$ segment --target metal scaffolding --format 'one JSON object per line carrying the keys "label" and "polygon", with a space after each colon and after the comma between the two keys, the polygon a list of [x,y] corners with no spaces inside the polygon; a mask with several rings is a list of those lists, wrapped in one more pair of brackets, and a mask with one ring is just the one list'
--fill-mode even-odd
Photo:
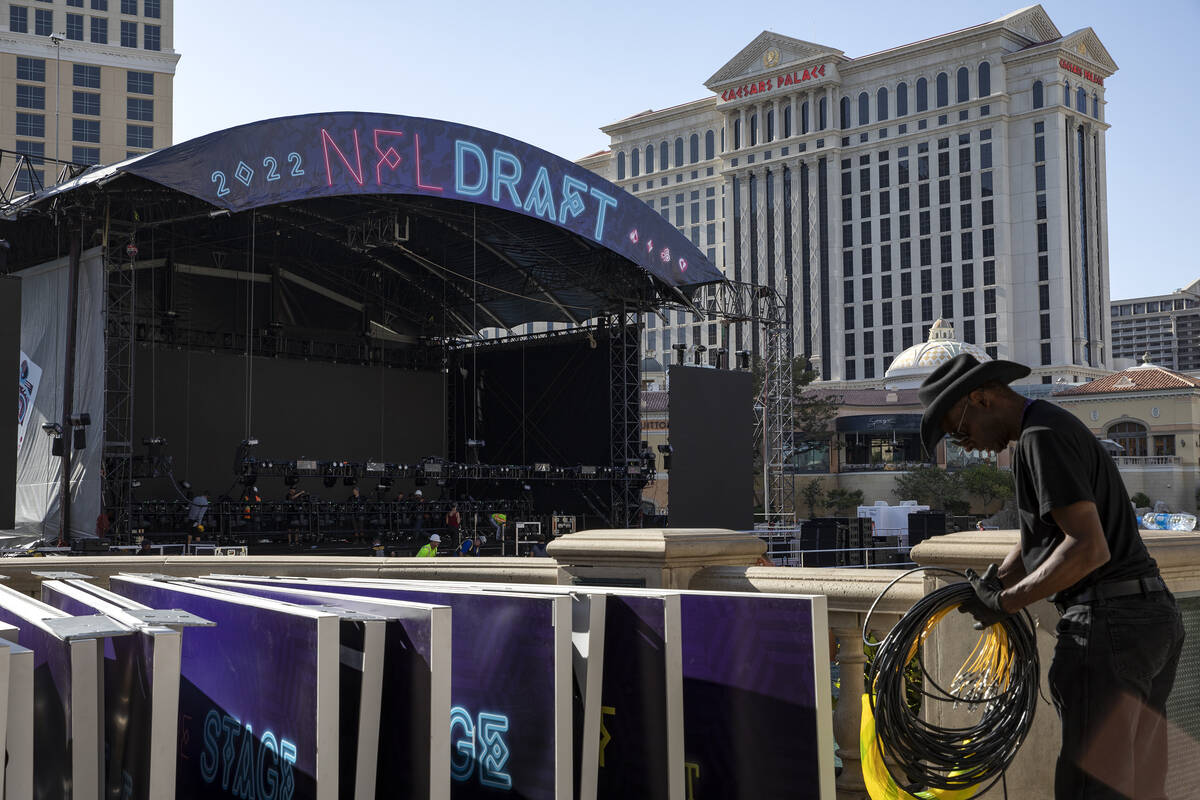
{"label": "metal scaffolding", "polygon": [[642,488],[645,484],[642,474],[640,399],[640,322],[637,312],[623,311],[608,318],[610,329],[609,343],[610,369],[610,441],[611,463],[617,472],[611,484],[610,523],[613,528],[640,527],[639,514]]}
{"label": "metal scaffolding", "polygon": [[119,537],[131,534],[130,518],[133,484],[133,429],[135,362],[134,357],[136,265],[137,249],[132,236],[121,236],[117,245],[110,237],[105,244],[105,373],[104,394],[105,400],[102,491],[104,507],[109,508],[111,528]]}

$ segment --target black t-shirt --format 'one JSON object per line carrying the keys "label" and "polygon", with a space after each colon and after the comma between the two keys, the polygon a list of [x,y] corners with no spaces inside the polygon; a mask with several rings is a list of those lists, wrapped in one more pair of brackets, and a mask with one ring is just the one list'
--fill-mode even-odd
{"label": "black t-shirt", "polygon": [[1038,400],[1026,409],[1013,463],[1017,507],[1020,514],[1022,559],[1027,573],[1035,570],[1064,538],[1062,530],[1055,524],[1050,511],[1081,501],[1095,502],[1111,556],[1110,560],[1058,595],[1060,599],[1069,597],[1100,582],[1157,576],[1157,563],[1150,557],[1138,530],[1135,514],[1117,467],[1090,430],[1072,414],[1051,403]]}

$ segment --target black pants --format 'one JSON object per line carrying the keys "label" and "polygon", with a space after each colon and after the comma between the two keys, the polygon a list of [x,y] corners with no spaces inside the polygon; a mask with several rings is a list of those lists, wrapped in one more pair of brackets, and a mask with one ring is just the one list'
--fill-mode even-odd
{"label": "black pants", "polygon": [[1184,637],[1182,619],[1171,593],[1159,592],[1148,595],[1134,595],[1065,608],[1057,629],[1058,638],[1048,680],[1062,726],[1062,747],[1056,767],[1055,800],[1091,800],[1132,797],[1142,800],[1160,800],[1166,797],[1167,741],[1165,706],[1173,684]]}

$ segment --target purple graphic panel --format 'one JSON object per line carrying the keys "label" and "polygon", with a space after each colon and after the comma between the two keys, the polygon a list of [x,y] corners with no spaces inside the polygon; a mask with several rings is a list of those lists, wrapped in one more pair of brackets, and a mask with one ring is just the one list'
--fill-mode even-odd
{"label": "purple graphic panel", "polygon": [[119,168],[234,211],[312,198],[361,194],[396,194],[432,197],[487,205],[542,220],[604,246],[646,269],[669,285],[680,286],[720,281],[724,277],[681,232],[646,204],[596,174],[530,144],[486,130],[440,120],[372,113],[342,112],[276,118],[219,131],[150,154]]}
{"label": "purple graphic panel", "polygon": [[[151,763],[152,695],[155,637],[141,632],[136,632],[130,636],[104,638],[104,725],[106,754],[104,779],[106,796],[130,800],[156,800],[149,796]],[[42,602],[76,616],[84,616],[99,613],[97,609],[58,591],[45,582],[42,586]]]}
{"label": "purple graphic panel", "polygon": [[70,800],[72,793],[72,747],[73,737],[71,719],[72,678],[70,644],[59,639],[5,608],[0,607],[0,621],[19,628],[17,643],[34,652],[34,695],[33,746],[34,797],[40,800]]}
{"label": "purple graphic panel", "polygon": [[160,582],[148,585],[127,581],[117,576],[110,581],[112,590],[149,607],[182,609],[214,623],[215,627],[190,629],[182,644],[180,697],[180,750],[177,777],[177,800],[261,796],[265,793],[280,800],[305,800],[316,797],[317,701],[317,619],[238,603],[214,596],[199,596]]}
{"label": "purple graphic panel", "polygon": [[432,630],[430,616],[415,609],[402,609],[373,602],[370,598],[355,599],[322,597],[314,594],[315,589],[299,590],[271,584],[256,585],[238,584],[219,588],[241,594],[310,606],[332,606],[387,618],[384,651],[382,706],[377,765],[377,785],[400,797],[429,796],[431,787],[430,763]]}
{"label": "purple graphic panel", "polygon": [[817,726],[812,604],[810,599],[688,594],[681,595],[685,742],[689,795],[697,800],[727,800],[793,796],[806,786],[816,798],[820,779],[818,756],[820,744]]}
{"label": "purple graphic panel", "polygon": [[598,798],[664,800],[668,797],[668,746],[666,623],[666,601],[660,597],[607,595],[602,696],[601,758],[598,779]]}
{"label": "purple graphic panel", "polygon": [[270,585],[442,605],[452,607],[451,750],[452,797],[458,800],[504,796],[546,800],[555,798],[555,640],[552,599],[514,595],[427,591],[385,584],[373,585],[309,582],[293,583],[283,580]]}

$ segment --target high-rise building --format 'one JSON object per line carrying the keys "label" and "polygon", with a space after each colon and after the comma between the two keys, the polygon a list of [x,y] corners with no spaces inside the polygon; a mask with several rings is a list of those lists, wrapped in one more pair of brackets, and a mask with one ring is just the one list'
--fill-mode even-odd
{"label": "high-rise building", "polygon": [[1140,363],[1148,353],[1149,363],[1172,370],[1185,371],[1200,370],[1200,279],[1185,288],[1170,294],[1115,300],[1110,303],[1112,351],[1113,358],[1130,358]]}
{"label": "high-rise building", "polygon": [[[4,3],[0,18],[0,149],[46,160],[33,164],[35,175],[23,170],[17,173],[15,191],[19,193],[54,183],[60,170],[53,160],[83,164],[110,163],[172,143],[173,79],[179,56],[173,49],[173,0],[23,0]],[[12,174],[12,156],[3,159],[3,181]]]}
{"label": "high-rise building", "polygon": [[[1098,377],[1110,368],[1104,82],[1118,68],[1090,27],[1063,36],[1040,5],[986,23],[854,59],[834,48],[764,31],[705,82],[709,96],[664,110],[643,112],[604,127],[611,147],[579,161],[641,198],[683,230],[729,278],[776,287],[792,319],[794,353],[807,355],[825,381],[879,381],[895,356],[926,337],[938,317],[954,325],[963,341],[982,346],[990,356],[1027,362],[1044,382]],[[714,343],[718,325],[681,312],[674,318],[647,317],[645,348],[649,354],[668,355],[672,344]],[[760,349],[756,336],[743,326],[734,329],[730,349]]]}

